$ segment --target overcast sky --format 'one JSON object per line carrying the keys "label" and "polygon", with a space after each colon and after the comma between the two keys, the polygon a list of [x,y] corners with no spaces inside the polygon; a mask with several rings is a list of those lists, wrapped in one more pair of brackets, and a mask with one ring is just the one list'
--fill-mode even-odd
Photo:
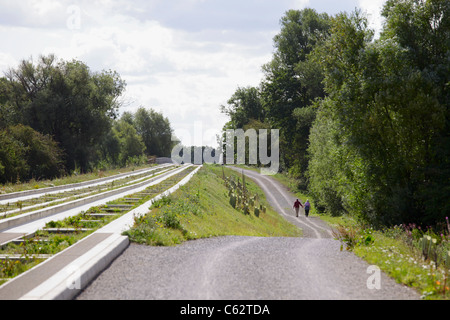
{"label": "overcast sky", "polygon": [[133,1],[117,0],[0,0],[0,71],[4,72],[10,67],[16,67],[21,59],[37,58],[41,54],[55,53],[58,58],[68,60],[75,59],[83,61],[94,71],[116,70],[127,83],[127,88],[123,98],[124,105],[120,111],[134,111],[141,106],[152,108],[168,117],[177,136],[181,138],[184,144],[215,145],[215,134],[219,133],[227,119],[218,109],[228,100],[238,87],[257,86],[262,78],[261,66],[270,61],[273,51],[273,38],[280,30],[279,20],[287,10],[309,7],[333,15],[342,11],[351,12],[357,7],[367,12],[374,28],[379,28],[381,24],[379,13],[384,0],[155,0],[137,0]]}

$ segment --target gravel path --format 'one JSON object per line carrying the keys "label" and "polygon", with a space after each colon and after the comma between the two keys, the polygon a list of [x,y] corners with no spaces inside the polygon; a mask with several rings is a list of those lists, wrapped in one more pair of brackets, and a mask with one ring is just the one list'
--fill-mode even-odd
{"label": "gravel path", "polygon": [[[122,300],[278,300],[371,300],[420,299],[415,291],[397,283],[382,273],[376,282],[371,281],[378,274],[372,272],[368,264],[350,252],[340,252],[340,242],[333,239],[329,228],[318,218],[301,216],[296,218],[291,204],[295,198],[283,187],[268,177],[261,176],[257,173],[245,171],[266,191],[269,201],[284,217],[304,230],[304,238],[268,238],[231,236],[197,240],[188,242],[176,247],[152,247],[133,244],[119,257],[87,288],[78,296],[79,300],[107,299]],[[380,283],[380,289],[369,288],[376,283]]]}

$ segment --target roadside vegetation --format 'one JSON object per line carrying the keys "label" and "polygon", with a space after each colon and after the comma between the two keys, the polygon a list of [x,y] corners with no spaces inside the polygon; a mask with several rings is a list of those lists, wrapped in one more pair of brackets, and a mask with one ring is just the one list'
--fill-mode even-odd
{"label": "roadside vegetation", "polygon": [[438,228],[429,227],[424,229],[414,224],[405,225],[401,224],[381,229],[375,229],[348,216],[334,217],[326,216],[322,218],[335,228],[335,238],[341,241],[343,250],[350,250],[371,264],[376,265],[398,282],[417,289],[421,294],[423,299],[450,299],[450,280],[449,276],[450,262],[450,241],[448,219]]}
{"label": "roadside vegetation", "polygon": [[448,199],[450,175],[449,164],[449,90],[450,18],[450,2],[438,0],[388,0],[380,12],[385,21],[379,35],[372,29],[366,14],[357,9],[350,13],[342,12],[332,16],[309,8],[288,11],[280,18],[280,32],[273,37],[274,51],[272,59],[262,66],[263,76],[258,87],[239,87],[220,110],[230,118],[223,129],[224,135],[228,129],[275,129],[279,130],[280,169],[296,178],[299,188],[309,194],[318,210],[336,215],[345,214],[358,215],[367,222],[378,227],[408,223],[435,225],[450,215],[450,208]]}
{"label": "roadside vegetation", "polygon": [[265,196],[258,186],[249,179],[244,180],[249,193],[257,196],[259,202],[266,210],[256,213],[252,210],[245,212],[238,207],[234,208],[230,202],[230,192],[226,185],[224,177],[243,182],[241,174],[230,169],[215,165],[204,165],[188,184],[180,188],[177,192],[154,203],[150,211],[147,215],[135,218],[135,225],[124,234],[129,236],[131,241],[143,244],[159,246],[167,246],[176,245],[188,240],[230,235],[269,237],[297,237],[301,235],[301,231],[296,227],[286,221],[268,206]]}
{"label": "roadside vegetation", "polygon": [[[334,230],[335,239],[341,241],[341,250],[350,250],[370,264],[375,265],[398,282],[416,289],[421,295],[422,299],[433,300],[450,300],[450,223],[448,217],[435,226],[430,226],[423,228],[415,224],[402,224],[381,228],[374,228],[359,218],[347,214],[336,216],[325,213],[320,213],[313,204],[309,216],[316,216],[329,224]],[[297,189],[298,181],[287,174],[276,174],[275,178],[286,186],[304,202],[310,196],[306,193]]]}
{"label": "roadside vegetation", "polygon": [[417,288],[426,299],[449,299],[449,231],[450,203],[448,199],[450,184],[449,99],[450,13],[450,2],[438,0],[388,0],[380,12],[385,21],[378,35],[371,27],[366,13],[357,9],[350,13],[342,12],[332,16],[309,8],[287,11],[280,21],[280,32],[273,37],[274,51],[272,59],[262,66],[264,74],[258,87],[239,87],[220,110],[230,118],[224,129],[279,129],[280,169],[286,176],[276,176],[293,190],[303,202],[308,198],[312,204],[311,215],[318,215],[335,227],[337,239],[342,240],[342,250],[351,250],[371,263],[376,264],[400,282]]}

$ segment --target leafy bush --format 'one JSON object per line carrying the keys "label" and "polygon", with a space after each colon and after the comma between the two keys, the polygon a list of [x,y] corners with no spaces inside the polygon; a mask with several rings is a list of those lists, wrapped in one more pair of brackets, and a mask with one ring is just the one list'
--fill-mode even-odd
{"label": "leafy bush", "polygon": [[9,134],[6,130],[0,131],[0,183],[15,182],[25,176],[29,169],[28,165],[24,158],[26,151],[25,146]]}
{"label": "leafy bush", "polygon": [[26,150],[25,157],[26,161],[30,168],[26,178],[45,179],[57,177],[64,173],[62,160],[63,154],[58,145],[49,135],[44,135],[27,126],[22,125],[18,125],[10,128],[11,135],[25,146]]}
{"label": "leafy bush", "polygon": [[12,126],[0,131],[0,183],[28,180],[32,178],[39,179],[49,179],[57,177],[64,173],[63,168],[62,153],[57,144],[49,135],[43,135],[27,126],[21,125]]}
{"label": "leafy bush", "polygon": [[161,208],[163,206],[170,204],[172,202],[172,198],[168,196],[163,196],[163,197],[153,202],[151,208]]}
{"label": "leafy bush", "polygon": [[359,246],[368,246],[372,244],[375,240],[374,236],[372,234],[373,230],[370,228],[366,228],[358,226],[346,226],[339,224],[333,231],[334,237],[342,242],[341,249],[342,251],[345,243],[346,250],[352,251],[354,247]]}

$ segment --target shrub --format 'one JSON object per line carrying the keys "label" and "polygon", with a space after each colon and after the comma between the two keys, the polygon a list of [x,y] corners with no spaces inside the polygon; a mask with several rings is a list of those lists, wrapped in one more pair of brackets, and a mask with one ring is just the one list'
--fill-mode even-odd
{"label": "shrub", "polygon": [[0,131],[0,182],[2,183],[29,180],[33,178],[38,179],[50,179],[60,176],[63,172],[62,152],[55,141],[49,136],[40,133],[27,126],[21,125],[16,125]]}
{"label": "shrub", "polygon": [[37,179],[43,178],[45,179],[49,179],[57,177],[63,174],[63,160],[62,162],[63,153],[59,148],[57,143],[48,135],[44,135],[27,126],[17,125],[9,129],[12,136],[23,144],[26,149],[25,158],[29,168],[29,172],[25,178],[29,179],[33,177]]}

